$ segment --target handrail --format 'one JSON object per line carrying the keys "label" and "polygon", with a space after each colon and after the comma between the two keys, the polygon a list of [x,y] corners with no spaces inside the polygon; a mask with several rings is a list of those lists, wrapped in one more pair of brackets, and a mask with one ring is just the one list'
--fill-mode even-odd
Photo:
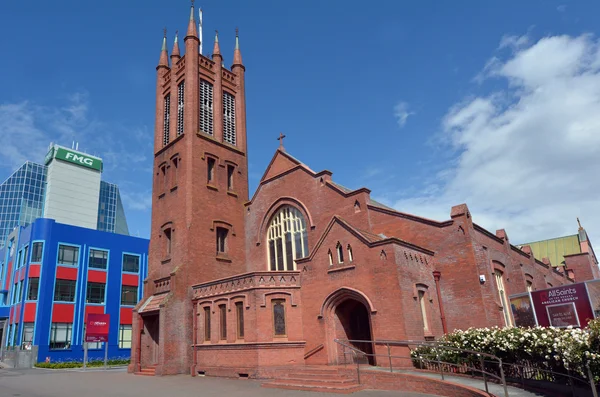
{"label": "handrail", "polygon": [[[394,346],[408,347],[412,346],[417,347],[427,347],[443,349],[477,355],[480,360],[481,368],[471,367],[464,365],[461,367],[482,373],[485,386],[485,390],[489,393],[487,379],[486,375],[496,378],[500,381],[504,390],[505,397],[509,397],[507,386],[504,374],[502,359],[492,354],[465,349],[456,348],[451,346],[447,346],[440,342],[405,340],[396,341],[388,340],[344,340],[334,339],[334,342],[344,347],[344,363],[346,366],[346,349],[350,349],[355,358],[358,358],[358,354],[365,356],[371,356],[375,357],[383,355],[374,353],[366,353],[351,345],[353,343],[366,343],[387,346],[387,355],[389,362],[390,372],[393,372],[392,358],[405,358],[415,359],[411,356],[395,356],[391,354],[391,347]],[[490,372],[485,371],[484,357],[488,357],[494,359],[498,364],[500,371],[500,376]],[[441,361],[439,354],[436,354],[436,360],[430,360],[426,359],[427,361],[439,364],[441,377],[444,381],[444,364],[449,365],[457,365],[453,363]],[[360,385],[360,366],[356,359],[357,367],[357,376]],[[423,361],[422,357],[418,357],[419,363]]]}

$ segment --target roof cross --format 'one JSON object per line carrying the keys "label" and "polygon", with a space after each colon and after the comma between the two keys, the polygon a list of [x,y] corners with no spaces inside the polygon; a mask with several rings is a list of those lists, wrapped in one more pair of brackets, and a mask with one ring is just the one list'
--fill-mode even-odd
{"label": "roof cross", "polygon": [[283,139],[287,136],[285,135],[284,134],[280,132],[280,136],[276,139],[280,141],[280,145],[279,148],[283,150],[284,150],[283,141]]}

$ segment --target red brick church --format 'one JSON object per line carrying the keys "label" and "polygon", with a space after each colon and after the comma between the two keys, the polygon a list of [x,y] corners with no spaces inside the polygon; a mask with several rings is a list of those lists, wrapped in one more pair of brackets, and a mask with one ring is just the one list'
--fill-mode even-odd
{"label": "red brick church", "polygon": [[[263,368],[282,365],[333,364],[341,362],[343,353],[333,339],[423,340],[438,337],[457,328],[512,325],[513,321],[508,305],[508,295],[574,282],[579,268],[598,270],[593,252],[578,256],[575,266],[554,267],[547,261],[537,261],[528,246],[516,248],[502,229],[492,233],[475,224],[465,203],[449,208],[448,220],[436,221],[397,211],[373,200],[367,188],[352,190],[335,183],[329,170],[315,171],[285,151],[283,144],[276,150],[253,196],[249,198],[245,85],[245,70],[237,35],[231,68],[225,68],[217,36],[210,59],[199,51],[200,40],[192,7],[182,55],[176,38],[169,58],[165,37],[157,69],[151,241],[149,267],[144,298],[134,311],[131,373],[152,365],[157,374],[197,373],[226,376],[255,375]],[[370,343],[360,347],[370,352]]]}

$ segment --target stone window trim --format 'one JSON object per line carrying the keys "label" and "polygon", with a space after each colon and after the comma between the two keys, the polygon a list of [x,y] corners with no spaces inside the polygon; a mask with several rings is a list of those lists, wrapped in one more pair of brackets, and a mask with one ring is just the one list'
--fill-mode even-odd
{"label": "stone window trim", "polygon": [[344,254],[343,245],[338,241],[336,245],[337,259],[339,264],[343,264],[344,262]]}
{"label": "stone window trim", "polygon": [[[273,339],[280,339],[287,340],[288,336],[288,309],[288,299],[279,297],[275,298],[274,297],[270,299],[271,317],[272,330],[273,334]],[[277,330],[276,319],[276,306],[280,306],[280,304],[283,308],[283,332]]]}
{"label": "stone window trim", "polygon": [[423,320],[424,324],[424,336],[428,337],[433,335],[431,331],[431,322],[432,308],[427,307],[423,308],[421,305],[421,295],[423,300],[429,303],[433,303],[433,299],[429,293],[429,285],[422,283],[416,283],[413,288],[413,297],[419,306],[419,310],[422,316],[426,316]]}
{"label": "stone window trim", "polygon": [[[207,188],[218,191],[218,174],[217,170],[220,165],[219,157],[211,153],[205,152],[202,159],[206,161],[206,175],[207,179],[206,184]],[[209,165],[211,161],[213,165],[211,173],[209,169]]]}
{"label": "stone window trim", "polygon": [[178,185],[179,174],[179,170],[181,166],[181,157],[179,153],[172,155],[169,160],[171,164],[167,167],[169,168],[173,165],[173,169],[171,177],[170,186],[171,184],[170,190],[171,192],[177,189]]}
{"label": "stone window trim", "polygon": [[291,197],[281,197],[272,204],[266,212],[261,223],[257,237],[256,246],[260,246],[274,216],[281,208],[287,205],[295,208],[303,215],[307,225],[307,231],[311,231],[315,229],[315,225],[312,217],[306,206],[300,201]]}
{"label": "stone window trim", "polygon": [[[159,239],[164,239],[162,244],[165,248],[163,258],[163,263],[170,261],[171,257],[173,239],[174,241],[175,230],[173,222],[169,221],[162,225],[160,229]],[[166,241],[168,237],[168,241]]]}

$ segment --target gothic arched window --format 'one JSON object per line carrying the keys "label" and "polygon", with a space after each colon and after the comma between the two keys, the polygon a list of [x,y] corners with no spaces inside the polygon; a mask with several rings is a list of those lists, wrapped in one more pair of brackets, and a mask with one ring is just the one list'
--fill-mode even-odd
{"label": "gothic arched window", "polygon": [[308,255],[308,242],[306,226],[306,222],[301,212],[296,208],[289,206],[284,206],[274,215],[269,226],[268,233],[269,265],[270,270],[275,271],[292,270],[296,270],[295,260],[304,257]]}

